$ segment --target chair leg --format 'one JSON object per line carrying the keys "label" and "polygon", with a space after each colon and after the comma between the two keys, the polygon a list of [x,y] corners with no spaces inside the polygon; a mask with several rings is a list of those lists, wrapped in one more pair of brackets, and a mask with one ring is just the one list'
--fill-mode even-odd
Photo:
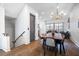
{"label": "chair leg", "polygon": [[58,52],[58,47],[56,43],[55,50],[55,56],[56,56]]}
{"label": "chair leg", "polygon": [[44,57],[45,55],[45,49],[44,51]]}
{"label": "chair leg", "polygon": [[62,46],[61,48],[61,43],[60,46],[60,55],[62,51],[61,50]]}
{"label": "chair leg", "polygon": [[43,45],[44,57],[45,55],[45,46]]}
{"label": "chair leg", "polygon": [[64,53],[65,55],[65,50],[64,43],[62,43]]}
{"label": "chair leg", "polygon": [[47,46],[47,50],[49,50],[49,46]]}

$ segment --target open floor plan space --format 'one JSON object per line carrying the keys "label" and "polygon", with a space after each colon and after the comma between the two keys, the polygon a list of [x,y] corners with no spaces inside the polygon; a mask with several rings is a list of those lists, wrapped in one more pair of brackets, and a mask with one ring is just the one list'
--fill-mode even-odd
{"label": "open floor plan space", "polygon": [[79,3],[0,3],[0,56],[79,56]]}

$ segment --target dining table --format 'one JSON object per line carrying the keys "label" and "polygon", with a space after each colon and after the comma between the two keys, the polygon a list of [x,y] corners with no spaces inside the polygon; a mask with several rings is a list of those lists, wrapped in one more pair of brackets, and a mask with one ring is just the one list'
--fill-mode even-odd
{"label": "dining table", "polygon": [[[60,43],[60,55],[61,53],[61,45],[63,45],[64,52],[65,52],[64,43],[62,39],[58,38],[56,39],[54,36],[50,37],[45,35],[47,34],[43,34],[41,37],[42,40],[43,38],[43,47],[42,45],[44,52],[44,57],[46,53],[45,48],[46,43],[46,39],[49,38],[53,39],[55,43],[55,56],[57,53],[56,49],[57,51],[57,46],[58,42],[56,41],[60,41],[59,45]],[[63,38],[63,37],[62,36],[62,38]],[[61,42],[62,42],[62,43],[61,44]]]}

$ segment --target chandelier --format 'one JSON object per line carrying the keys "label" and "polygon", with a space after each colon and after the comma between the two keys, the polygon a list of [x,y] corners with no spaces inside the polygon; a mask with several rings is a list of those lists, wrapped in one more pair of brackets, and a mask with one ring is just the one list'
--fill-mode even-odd
{"label": "chandelier", "polygon": [[59,11],[59,4],[57,4],[56,13],[51,12],[51,18],[56,19],[54,20],[59,20],[63,18],[66,14],[64,11]]}

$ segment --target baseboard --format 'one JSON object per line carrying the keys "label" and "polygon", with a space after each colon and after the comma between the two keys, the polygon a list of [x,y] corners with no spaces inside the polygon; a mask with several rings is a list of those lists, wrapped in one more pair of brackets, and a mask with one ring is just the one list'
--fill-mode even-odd
{"label": "baseboard", "polygon": [[78,48],[79,46],[79,44],[76,40],[72,39],[71,40]]}
{"label": "baseboard", "polygon": [[9,49],[2,49],[3,51],[8,52],[11,50]]}

